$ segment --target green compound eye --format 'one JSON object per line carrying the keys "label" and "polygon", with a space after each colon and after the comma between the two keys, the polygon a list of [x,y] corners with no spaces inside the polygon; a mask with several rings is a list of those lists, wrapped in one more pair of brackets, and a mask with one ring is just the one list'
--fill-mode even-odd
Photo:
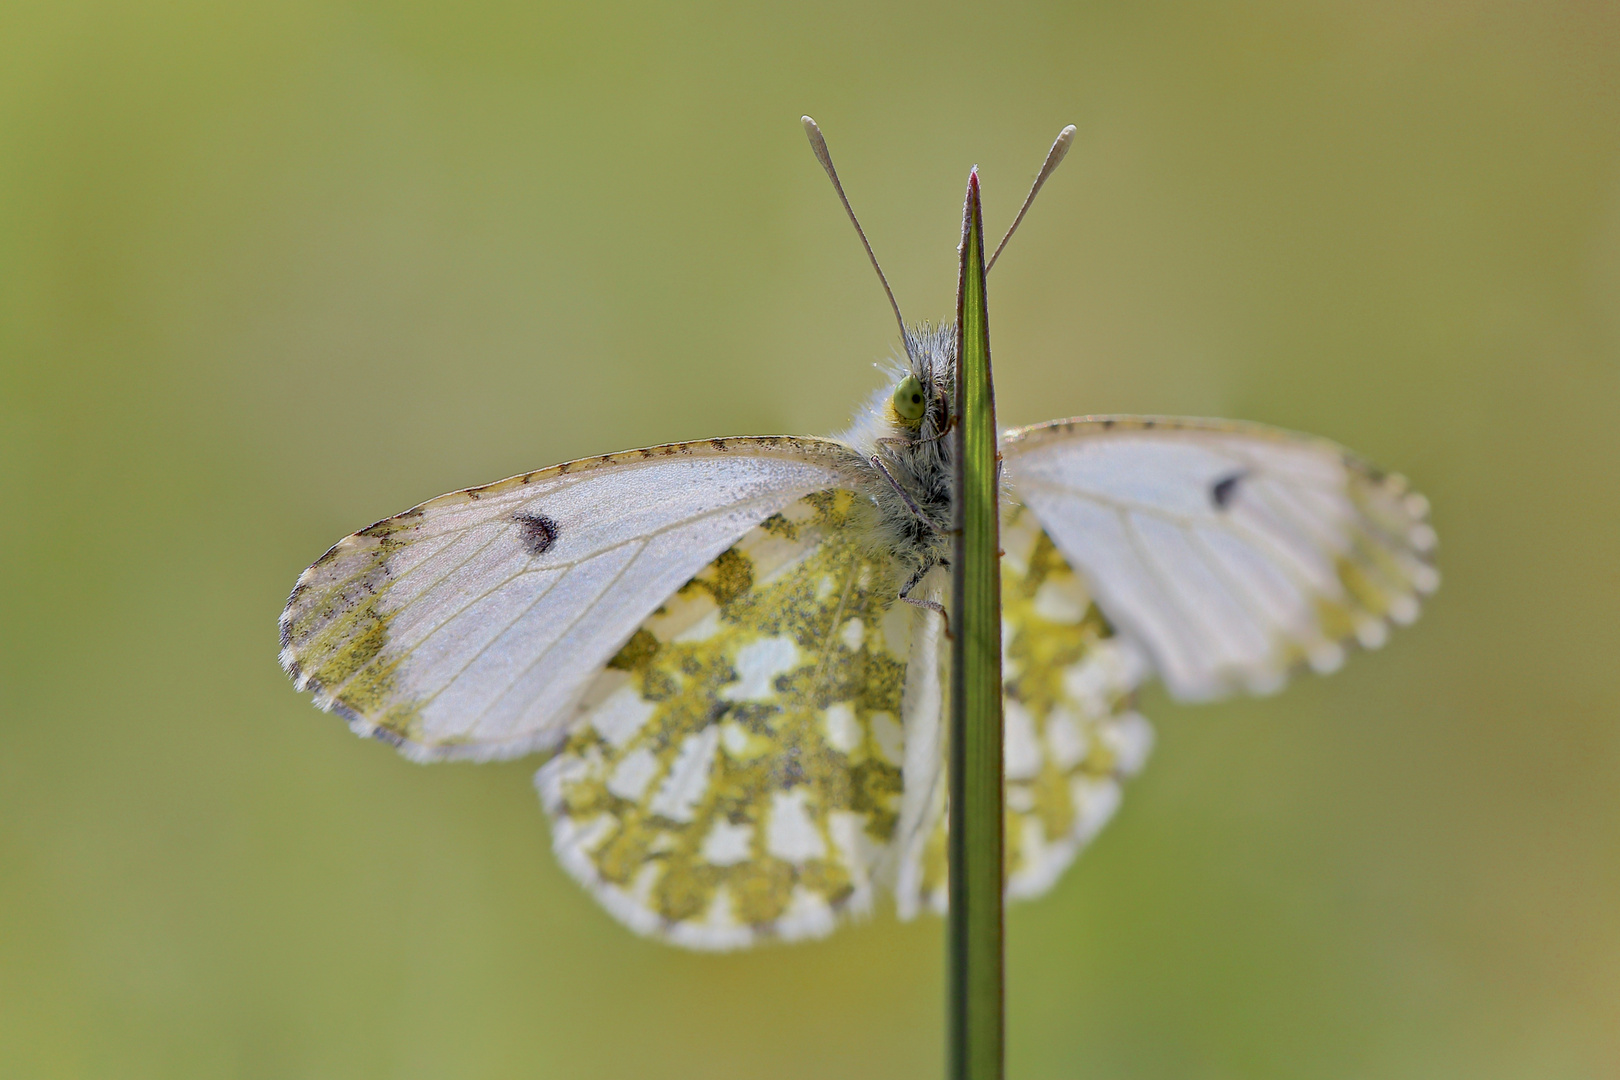
{"label": "green compound eye", "polygon": [[893,405],[896,413],[904,420],[914,425],[921,420],[926,410],[924,397],[920,383],[914,375],[907,375],[896,387],[893,397]]}

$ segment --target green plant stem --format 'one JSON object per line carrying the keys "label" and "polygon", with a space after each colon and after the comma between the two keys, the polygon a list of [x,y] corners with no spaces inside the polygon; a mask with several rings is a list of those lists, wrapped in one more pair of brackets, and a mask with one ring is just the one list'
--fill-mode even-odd
{"label": "green plant stem", "polygon": [[955,534],[952,568],[952,644],[949,778],[948,1063],[950,1080],[1001,1080],[1004,1062],[1003,841],[1003,782],[999,528],[997,468],[998,446],[991,375],[983,238],[977,170],[970,175],[966,199],[959,285],[955,452]]}

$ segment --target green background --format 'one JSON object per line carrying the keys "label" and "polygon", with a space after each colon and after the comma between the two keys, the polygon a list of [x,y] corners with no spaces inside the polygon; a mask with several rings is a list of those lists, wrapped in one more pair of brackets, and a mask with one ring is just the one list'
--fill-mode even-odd
{"label": "green background", "polygon": [[839,429],[893,347],[891,316],[797,123],[815,114],[910,318],[951,312],[961,197],[969,165],[982,166],[989,231],[1003,228],[1056,130],[1078,124],[1077,144],[992,278],[991,313],[1003,421],[1107,410],[1231,415],[1324,433],[1408,474],[1433,500],[1446,582],[1422,621],[1331,679],[1301,678],[1279,697],[1191,709],[1145,694],[1161,743],[1116,821],[1050,895],[1010,914],[1010,1067],[1013,1078],[1614,1078],[1620,1060],[1620,6],[1599,3],[1411,0],[759,5],[5,0],[0,32],[0,1069],[5,1077],[933,1077],[942,1069],[942,924],[881,914],[822,943],[702,957],[639,940],[608,919],[553,862],[527,763],[418,768],[314,710],[276,668],[276,616],[297,572],[342,534],[440,492],[585,455],[688,437]]}

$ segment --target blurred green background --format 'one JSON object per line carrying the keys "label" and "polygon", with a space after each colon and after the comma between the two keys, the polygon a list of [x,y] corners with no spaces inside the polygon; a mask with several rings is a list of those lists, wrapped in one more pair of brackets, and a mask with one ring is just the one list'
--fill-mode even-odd
{"label": "blurred green background", "polygon": [[556,866],[529,778],[534,763],[417,768],[313,709],[276,668],[276,617],[297,572],[342,534],[437,493],[575,457],[681,438],[839,429],[893,347],[889,312],[797,123],[815,114],[910,318],[953,311],[954,250],[967,167],[982,166],[990,230],[1004,226],[1056,130],[1077,123],[1076,146],[995,274],[991,311],[1004,422],[1109,410],[1231,415],[1322,432],[1406,473],[1433,498],[1446,582],[1423,620],[1330,679],[1303,678],[1277,698],[1192,709],[1146,694],[1161,743],[1118,818],[1050,896],[1010,914],[1010,1067],[1013,1078],[1614,1078],[1620,1058],[1620,6],[1596,3],[1408,0],[775,5],[7,0],[0,23],[0,1074],[9,1077],[934,1077],[941,1071],[942,924],[880,916],[821,943],[711,958],[640,941],[611,921]]}

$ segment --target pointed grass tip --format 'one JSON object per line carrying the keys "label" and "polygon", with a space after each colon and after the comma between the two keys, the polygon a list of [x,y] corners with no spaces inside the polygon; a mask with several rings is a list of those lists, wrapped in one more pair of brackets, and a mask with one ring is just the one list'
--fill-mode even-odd
{"label": "pointed grass tip", "polygon": [[963,230],[962,239],[957,250],[959,260],[965,250],[968,239],[968,234],[972,226],[975,205],[980,202],[978,167],[976,163],[971,169],[963,209]]}

